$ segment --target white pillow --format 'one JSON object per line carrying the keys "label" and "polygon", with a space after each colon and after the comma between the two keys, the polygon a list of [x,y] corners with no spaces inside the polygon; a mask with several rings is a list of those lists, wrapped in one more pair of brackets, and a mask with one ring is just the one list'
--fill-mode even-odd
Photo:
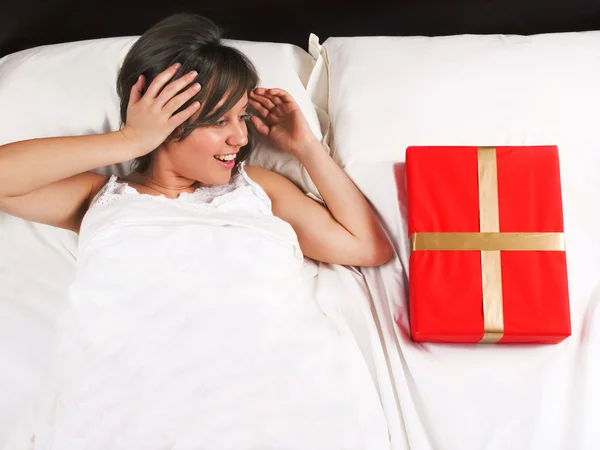
{"label": "white pillow", "polygon": [[[119,129],[119,104],[116,89],[117,72],[127,52],[138,37],[118,37],[45,46],[23,51],[7,56],[0,60],[0,119],[3,125],[0,129],[0,144],[31,138],[100,133]],[[263,87],[277,87],[288,91],[298,103],[316,136],[323,140],[318,114],[305,87],[309,82],[315,61],[311,55],[298,47],[288,44],[225,40],[230,45],[244,53],[255,65]],[[316,188],[299,162],[292,156],[268,146],[263,141],[248,162],[280,173],[295,182],[303,191],[318,195]],[[115,173],[121,176],[130,173],[130,164],[125,163],[108,167],[98,172],[107,174]],[[328,126],[326,114],[320,114],[325,131]]]}
{"label": "white pillow", "polygon": [[570,144],[597,141],[600,136],[598,125],[600,108],[600,32],[588,32],[530,36],[470,35],[443,37],[374,37],[330,38],[323,43],[329,62],[329,113],[333,133],[332,151],[344,165],[360,161],[403,161],[406,147],[410,145],[483,145]]}

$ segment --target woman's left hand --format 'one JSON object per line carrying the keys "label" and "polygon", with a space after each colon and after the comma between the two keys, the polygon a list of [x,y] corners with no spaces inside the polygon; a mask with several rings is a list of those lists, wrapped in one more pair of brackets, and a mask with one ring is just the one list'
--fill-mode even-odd
{"label": "woman's left hand", "polygon": [[251,120],[258,132],[265,137],[272,144],[278,148],[297,155],[318,141],[307,122],[300,108],[289,93],[280,89],[270,89],[258,88],[250,93],[249,100],[250,105],[257,111],[261,118],[252,115]]}

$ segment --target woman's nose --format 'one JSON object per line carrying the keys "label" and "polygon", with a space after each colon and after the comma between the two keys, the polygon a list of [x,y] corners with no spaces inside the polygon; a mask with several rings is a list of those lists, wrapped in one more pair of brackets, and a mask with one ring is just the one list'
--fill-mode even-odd
{"label": "woman's nose", "polygon": [[241,122],[234,126],[228,140],[229,144],[242,147],[248,144],[248,135],[247,126],[245,122]]}

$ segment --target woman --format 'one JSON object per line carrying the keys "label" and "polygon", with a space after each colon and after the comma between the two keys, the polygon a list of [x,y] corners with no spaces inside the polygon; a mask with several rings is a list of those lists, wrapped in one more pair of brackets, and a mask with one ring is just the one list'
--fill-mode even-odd
{"label": "woman", "polygon": [[[385,263],[391,255],[391,245],[360,192],[322,148],[292,97],[283,90],[256,88],[258,80],[254,67],[241,53],[222,44],[219,29],[206,18],[177,14],[152,27],[134,44],[125,59],[117,80],[123,129],[101,135],[49,138],[16,142],[0,147],[0,210],[22,218],[71,230],[80,234],[77,276],[69,292],[71,309],[62,321],[64,336],[58,375],[52,382],[47,408],[36,432],[36,448],[61,449],[333,448],[363,448],[364,442],[373,441],[372,430],[359,415],[369,408],[378,408],[358,394],[360,365],[340,339],[340,329],[320,310],[303,277],[302,255],[328,263],[369,266]],[[327,208],[305,196],[292,182],[277,174],[258,167],[244,167],[243,161],[252,150],[254,132],[301,160],[323,197]],[[136,171],[122,180],[95,174],[91,170],[134,159]],[[249,106],[258,114],[250,117]]]}

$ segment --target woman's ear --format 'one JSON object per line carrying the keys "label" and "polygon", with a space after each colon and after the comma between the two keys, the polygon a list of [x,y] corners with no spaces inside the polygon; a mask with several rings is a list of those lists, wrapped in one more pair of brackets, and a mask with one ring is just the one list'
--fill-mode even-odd
{"label": "woman's ear", "polygon": [[144,77],[145,83],[142,84],[140,91],[141,96],[143,96],[146,92],[150,84],[150,82],[148,82],[148,78],[146,74],[144,73],[143,73],[139,75],[141,75]]}
{"label": "woman's ear", "polygon": [[188,119],[176,128],[175,128],[169,137],[167,138],[165,142],[168,142],[172,140],[176,140],[181,136],[182,136],[185,131],[185,125],[189,124],[190,119]]}

